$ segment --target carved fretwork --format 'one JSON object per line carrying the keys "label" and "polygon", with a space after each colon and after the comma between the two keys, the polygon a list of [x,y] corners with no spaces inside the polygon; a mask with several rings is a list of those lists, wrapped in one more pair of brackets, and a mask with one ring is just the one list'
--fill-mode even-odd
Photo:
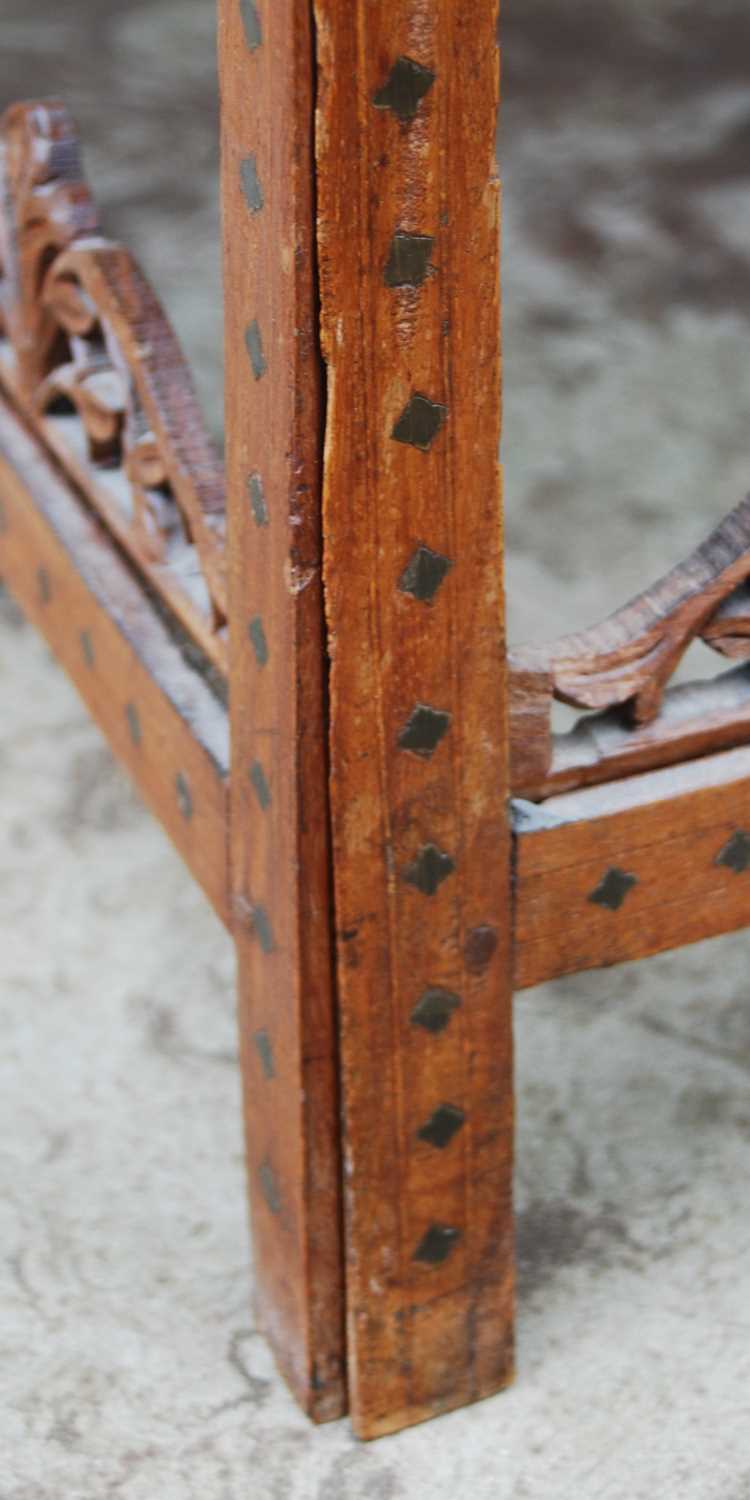
{"label": "carved fretwork", "polygon": [[13,106],[0,121],[0,387],[20,408],[181,623],[217,667],[225,669],[227,604],[226,599],[224,478],[222,467],[209,439],[180,346],[154,294],[128,250],[103,238],[82,168],[76,131],[64,106],[54,101]]}
{"label": "carved fretwork", "polygon": [[[744,500],[688,559],[601,624],[542,647],[523,648],[511,654],[511,733],[514,789],[526,795],[536,795],[697,754],[749,738],[747,704],[738,705],[735,674],[722,710],[720,689],[709,687],[702,707],[699,688],[673,690],[683,696],[676,712],[670,702],[661,713],[668,682],[690,644],[698,638],[723,655],[742,661],[750,658],[750,498]],[[578,708],[605,711],[556,743],[550,722],[552,699]],[[586,740],[586,762],[577,766],[570,742],[581,747]],[[568,741],[561,757],[557,752],[561,741]],[[599,749],[591,751],[598,730]]]}

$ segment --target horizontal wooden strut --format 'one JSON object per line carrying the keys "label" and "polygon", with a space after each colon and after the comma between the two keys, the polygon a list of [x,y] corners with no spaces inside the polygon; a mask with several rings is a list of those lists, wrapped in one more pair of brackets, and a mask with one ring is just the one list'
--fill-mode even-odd
{"label": "horizontal wooden strut", "polygon": [[641,958],[750,925],[750,748],[743,748],[549,799],[542,807],[516,802],[514,983],[518,990],[558,976]]}
{"label": "horizontal wooden strut", "polygon": [[226,710],[197,670],[192,669],[160,615],[99,521],[92,516],[12,409],[0,399],[0,576],[29,619],[37,626],[75,684],[86,705],[223,921],[228,922],[226,839],[228,756],[228,727]]}

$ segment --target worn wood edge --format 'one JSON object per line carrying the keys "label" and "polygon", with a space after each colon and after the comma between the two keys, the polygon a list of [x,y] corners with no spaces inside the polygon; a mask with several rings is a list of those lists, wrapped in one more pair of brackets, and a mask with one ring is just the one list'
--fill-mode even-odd
{"label": "worn wood edge", "polygon": [[[269,1339],[278,1365],[303,1408],[318,1423],[342,1416],[347,1404],[340,1193],[341,1175],[325,734],[326,667],[320,562],[321,373],[318,341],[314,230],[313,122],[314,58],[310,0],[275,0],[274,4],[220,0],[219,13],[226,364],[226,438],[229,547],[231,720],[233,773],[230,801],[230,879],[238,956],[239,1020],[258,1323]],[[264,1067],[257,1040],[273,1047],[273,1078]]]}
{"label": "worn wood edge", "polygon": [[647,957],[750,925],[750,879],[745,870],[750,867],[750,748],[740,748],[612,783],[550,798],[542,807],[517,802],[514,847],[514,984],[520,990],[563,975]]}
{"label": "worn wood edge", "polygon": [[0,576],[29,619],[40,629],[146,802],[158,818],[223,922],[229,926],[226,863],[226,817],[228,762],[227,711],[187,662],[100,523],[87,513],[71,486],[53,469],[46,454],[7,405],[0,401]]}

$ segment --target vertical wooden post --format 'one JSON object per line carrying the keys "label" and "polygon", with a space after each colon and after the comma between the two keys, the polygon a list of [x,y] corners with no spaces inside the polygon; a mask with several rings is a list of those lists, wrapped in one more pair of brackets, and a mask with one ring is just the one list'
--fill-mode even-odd
{"label": "vertical wooden post", "polygon": [[230,577],[230,703],[232,734],[230,874],[239,968],[239,1006],[250,1190],[260,1319],[285,1374],[302,1404],[319,1421],[337,1416],[344,1408],[343,1299],[340,1246],[338,1108],[332,999],[330,884],[324,712],[324,658],[320,563],[320,484],[321,408],[313,229],[313,40],[309,0],[219,0],[226,328],[226,418]]}
{"label": "vertical wooden post", "polygon": [[324,492],[325,583],[332,663],[331,694],[332,813],[343,1072],[350,1404],[358,1433],[372,1437],[491,1393],[509,1379],[512,1363],[512,1091],[507,743],[500,496],[499,210],[493,151],[499,75],[493,0],[316,0],[319,68],[317,151],[323,346],[329,374]]}

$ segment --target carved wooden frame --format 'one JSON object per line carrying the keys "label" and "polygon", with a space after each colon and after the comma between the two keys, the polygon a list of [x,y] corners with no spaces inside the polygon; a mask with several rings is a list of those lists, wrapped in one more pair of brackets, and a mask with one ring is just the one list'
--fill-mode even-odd
{"label": "carved wooden frame", "polygon": [[[317,1421],[350,1411],[358,1434],[372,1437],[491,1393],[510,1379],[513,1361],[512,988],[725,932],[750,921],[750,697],[744,670],[699,688],[665,689],[683,651],[697,637],[734,659],[750,653],[750,502],[745,501],[679,569],[596,629],[508,657],[504,646],[500,472],[499,195],[493,156],[499,71],[494,0],[219,0],[227,372],[227,474],[211,449],[175,337],[131,255],[102,236],[67,112],[56,102],[11,107],[0,126],[0,555],[3,577],[57,654],[234,937],[238,951],[240,1040],[259,1315],[292,1390]],[[597,712],[562,742],[551,735],[552,698]]]}

